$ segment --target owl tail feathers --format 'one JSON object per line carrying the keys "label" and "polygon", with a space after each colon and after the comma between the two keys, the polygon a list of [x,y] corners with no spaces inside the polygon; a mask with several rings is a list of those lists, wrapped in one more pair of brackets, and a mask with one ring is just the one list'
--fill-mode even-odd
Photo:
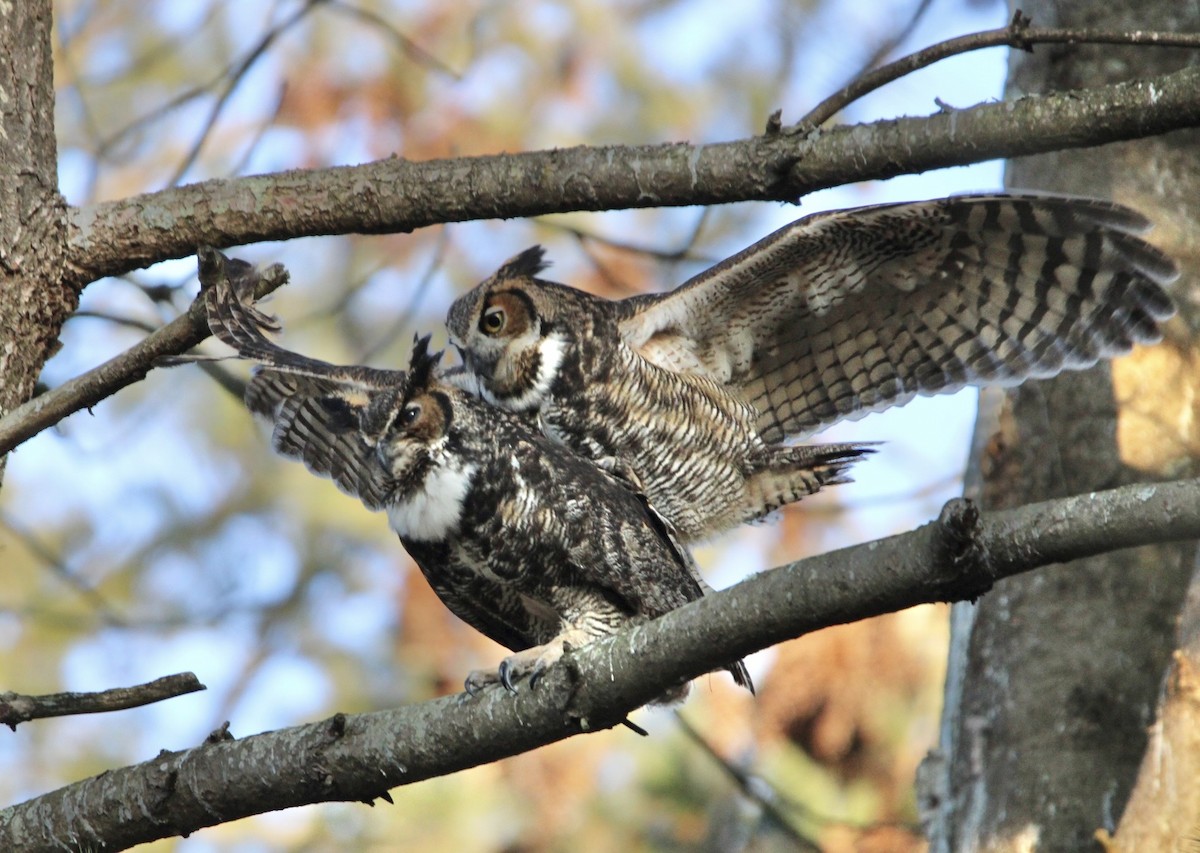
{"label": "owl tail feathers", "polygon": [[748,690],[753,695],[757,694],[755,688],[746,666],[742,660],[739,660],[727,667],[736,684]]}
{"label": "owl tail feathers", "polygon": [[782,446],[772,448],[761,461],[748,483],[749,513],[745,521],[757,520],[786,505],[817,492],[827,486],[850,483],[849,469],[852,464],[875,451],[874,443],[843,443],[822,445]]}

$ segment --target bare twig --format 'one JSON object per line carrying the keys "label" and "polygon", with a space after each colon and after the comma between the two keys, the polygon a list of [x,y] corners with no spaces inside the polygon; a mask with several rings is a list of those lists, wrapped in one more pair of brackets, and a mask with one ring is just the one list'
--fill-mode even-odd
{"label": "bare twig", "polygon": [[29,552],[39,560],[67,585],[76,591],[96,613],[104,624],[125,626],[127,622],[105,598],[101,593],[88,583],[69,567],[66,561],[36,535],[26,529],[6,513],[0,513],[0,526],[6,528],[13,537],[20,541]]}
{"label": "bare twig", "polygon": [[112,851],[263,812],[323,801],[374,801],[392,788],[514,755],[571,736],[616,725],[632,710],[662,694],[664,688],[713,670],[754,651],[815,630],[928,602],[977,597],[998,579],[1054,563],[1133,546],[1200,537],[1200,479],[1172,483],[1136,485],[977,516],[968,501],[949,502],[938,520],[914,531],[809,559],[761,574],[646,623],[573,651],[531,691],[488,690],[473,698],[458,695],[377,713],[335,716],[327,721],[163,754],[144,764],[111,771],[0,811],[0,849],[44,849],[68,837],[76,847],[101,847]]}
{"label": "bare twig", "polygon": [[[134,346],[103,364],[21,405],[0,419],[0,456],[7,453],[41,431],[57,423],[74,412],[91,407],[120,389],[144,378],[159,358],[185,352],[209,337],[209,332],[203,298],[198,296],[186,312],[148,336]],[[264,272],[261,278],[262,286],[259,297],[276,289],[287,281],[287,274],[282,266],[275,265]]]}
{"label": "bare twig", "polygon": [[821,126],[852,102],[892,81],[951,56],[986,48],[1004,46],[1029,51],[1034,44],[1103,44],[1193,48],[1200,47],[1200,34],[1143,31],[1119,32],[1086,29],[1036,28],[1030,26],[1030,20],[1018,9],[1008,26],[949,39],[904,57],[861,76],[823,101],[788,130],[800,132]]}
{"label": "bare twig", "polygon": [[392,39],[401,51],[415,62],[428,68],[446,75],[455,80],[461,80],[463,75],[423,48],[412,39],[399,30],[387,19],[367,9],[336,0],[328,0],[328,8],[359,19],[378,28]]}
{"label": "bare twig", "polygon": [[[240,401],[245,391],[245,382],[221,367],[214,361],[197,361],[197,367],[207,374],[222,387]],[[149,333],[155,332],[159,327],[151,323],[135,318],[115,315],[100,311],[78,310],[67,319],[88,318],[106,320],[116,325],[125,326]]]}
{"label": "bare twig", "polygon": [[[105,139],[95,148],[96,158],[104,160],[119,159],[113,152],[132,136],[143,128],[162,120],[178,109],[205,95],[232,72],[228,65],[205,82],[192,86],[160,104],[155,105],[143,115],[135,118]],[[179,44],[185,38],[195,36],[190,33],[186,36],[166,39],[136,58],[126,71],[132,75],[153,74],[155,65],[165,57],[173,56],[180,49]],[[212,3],[195,29],[200,30],[210,25],[221,7]]]}
{"label": "bare twig", "polygon": [[[698,227],[694,228],[686,241],[678,248],[668,249],[621,240],[578,227],[551,220],[539,220],[540,225],[568,234],[586,248],[586,244],[593,243],[608,247],[617,251],[640,255],[661,262],[674,263],[684,260],[692,260],[714,263],[719,259],[692,256],[692,250],[699,231]],[[710,209],[704,207],[705,214]]]}
{"label": "bare twig", "polygon": [[915,31],[932,4],[933,0],[918,0],[905,25],[877,46],[868,59],[857,73],[850,77],[848,85],[866,75],[878,66]]}
{"label": "bare twig", "polygon": [[206,689],[193,673],[188,672],[163,677],[137,686],[85,693],[69,692],[36,696],[23,695],[11,692],[0,692],[0,723],[15,731],[17,725],[30,720],[123,710],[146,705]]}
{"label": "bare twig", "polygon": [[225,84],[210,110],[208,116],[199,134],[191,147],[167,182],[168,186],[175,186],[194,164],[225,106],[256,62],[264,55],[271,45],[287,31],[306,17],[322,0],[308,0],[303,6],[286,19],[270,29],[261,37],[259,41],[238,64],[227,72]]}
{"label": "bare twig", "polygon": [[682,714],[677,711],[674,717],[686,736],[693,742],[719,767],[731,778],[745,797],[756,803],[775,825],[796,844],[796,849],[820,853],[820,846],[797,829],[777,805],[777,794],[772,787],[768,795],[763,789],[766,783],[755,779],[748,773],[734,765],[718,752]]}
{"label": "bare twig", "polygon": [[675,716],[685,734],[692,740],[728,775],[732,778],[746,797],[759,804],[775,823],[788,835],[801,838],[802,843],[812,844],[790,825],[782,806],[789,810],[801,813],[807,821],[822,826],[835,826],[848,828],[858,832],[863,832],[883,827],[896,827],[909,832],[920,832],[917,824],[900,821],[874,821],[866,822],[852,821],[820,813],[794,798],[784,794],[766,780],[743,770],[722,756],[680,712],[676,711]]}
{"label": "bare twig", "polygon": [[[78,110],[83,131],[93,151],[98,148],[102,134],[86,92],[73,49],[72,34],[69,28],[60,23],[55,28],[58,38],[58,58],[66,72],[66,84],[60,85],[58,98],[74,96]],[[84,184],[86,188],[83,197],[89,200],[94,197],[94,188],[98,177],[100,157],[88,158]]]}
{"label": "bare twig", "polygon": [[283,107],[287,90],[286,81],[278,86],[274,106],[265,117],[261,119],[255,132],[239,158],[227,171],[227,175],[236,175],[243,172],[265,138],[268,131],[274,126],[280,115]]}
{"label": "bare twig", "polygon": [[430,290],[437,272],[443,266],[449,245],[449,228],[440,228],[436,239],[433,253],[421,276],[412,287],[410,295],[406,305],[397,315],[386,331],[373,343],[360,352],[356,363],[368,363],[382,350],[392,343],[399,335],[413,323],[418,309]]}

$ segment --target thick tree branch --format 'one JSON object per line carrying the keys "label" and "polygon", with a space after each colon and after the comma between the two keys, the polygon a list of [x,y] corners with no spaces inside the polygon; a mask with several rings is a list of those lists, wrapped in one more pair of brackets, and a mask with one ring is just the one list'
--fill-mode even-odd
{"label": "thick tree branch", "polygon": [[163,677],[140,685],[86,693],[72,692],[34,696],[0,691],[0,724],[7,725],[14,731],[19,723],[44,718],[116,711],[138,707],[206,689],[193,673],[188,672]]}
{"label": "thick tree branch", "polygon": [[1200,537],[1200,479],[1173,483],[1132,486],[978,516],[970,503],[958,499],[947,504],[939,520],[910,532],[798,562],[754,577],[657,619],[572,653],[534,689],[511,695],[494,688],[471,700],[459,695],[389,711],[351,716],[337,715],[327,721],[161,755],[149,762],[105,773],[0,811],[0,849],[41,850],[88,847],[116,850],[258,813],[322,801],[374,801],[392,788],[513,755],[581,732],[611,727],[669,686],[706,673],[731,660],[804,633],[922,603],[977,597],[998,579],[1052,563],[1142,544]]}
{"label": "thick tree branch", "polygon": [[[39,432],[57,423],[74,412],[93,406],[122,388],[144,378],[160,359],[185,352],[210,337],[203,298],[199,295],[184,314],[150,334],[134,346],[97,367],[29,400],[0,419],[0,456],[4,455]],[[260,298],[286,283],[289,275],[281,265],[275,265],[260,274],[261,287],[256,292],[256,298]]]}
{"label": "thick tree branch", "polygon": [[190,253],[198,243],[224,247],[258,241],[331,234],[404,232],[436,223],[529,216],[568,211],[726,203],[749,200],[793,201],[818,188],[1000,158],[1097,145],[1200,126],[1200,66],[1145,80],[986,105],[920,118],[905,118],[826,130],[815,134],[779,133],[719,144],[586,147],[416,162],[396,158],[360,165],[210,181],[71,210],[70,264],[80,284]]}

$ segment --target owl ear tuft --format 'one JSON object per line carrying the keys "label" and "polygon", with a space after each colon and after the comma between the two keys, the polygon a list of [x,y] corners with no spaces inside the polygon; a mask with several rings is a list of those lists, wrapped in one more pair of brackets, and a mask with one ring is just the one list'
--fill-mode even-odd
{"label": "owl ear tuft", "polygon": [[430,355],[429,350],[430,334],[422,337],[414,336],[414,344],[408,374],[406,378],[407,393],[403,396],[409,397],[414,389],[426,387],[430,383],[435,369],[444,354],[442,350]]}
{"label": "owl ear tuft", "polygon": [[535,245],[506,261],[493,277],[497,280],[525,277],[532,278],[549,267],[549,262],[544,259],[545,250],[541,245]]}

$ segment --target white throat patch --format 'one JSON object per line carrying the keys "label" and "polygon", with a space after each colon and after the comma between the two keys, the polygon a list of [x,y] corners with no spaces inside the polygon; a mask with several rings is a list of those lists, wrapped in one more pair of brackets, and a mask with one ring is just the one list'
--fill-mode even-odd
{"label": "white throat patch", "polygon": [[460,519],[465,498],[477,469],[476,465],[470,463],[454,466],[440,466],[431,471],[417,492],[386,508],[391,528],[401,537],[424,542],[440,541],[457,528]]}
{"label": "white throat patch", "polygon": [[481,395],[488,403],[513,412],[540,407],[547,396],[565,357],[568,345],[567,339],[560,333],[554,333],[538,342],[539,364],[537,374],[531,387],[519,395],[499,398],[486,388],[485,383],[479,382]]}

